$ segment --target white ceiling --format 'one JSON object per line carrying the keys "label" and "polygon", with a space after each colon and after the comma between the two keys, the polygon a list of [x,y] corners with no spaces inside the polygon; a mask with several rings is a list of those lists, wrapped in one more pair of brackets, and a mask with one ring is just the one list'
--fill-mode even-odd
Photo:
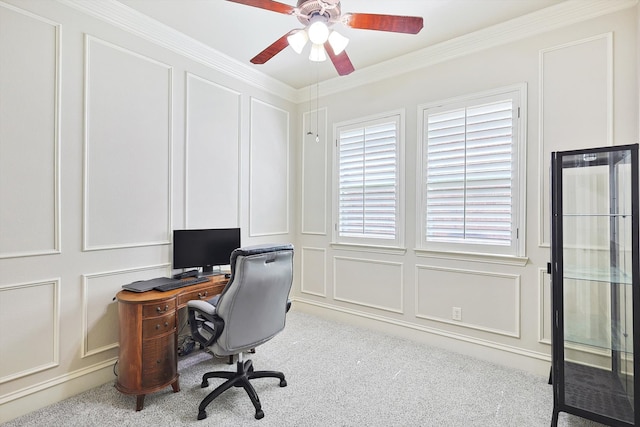
{"label": "white ceiling", "polygon": [[[308,60],[308,46],[300,56],[287,47],[264,65],[255,65],[248,62],[251,58],[290,30],[302,26],[296,17],[222,0],[117,0],[123,4],[138,11],[203,43],[220,52],[297,89],[322,81],[338,77],[330,60],[317,64]],[[364,68],[412,52],[561,3],[566,0],[341,0],[342,13],[354,12],[418,16],[423,16],[425,26],[419,34],[414,35],[347,28],[338,23],[333,28],[351,40],[346,50],[356,70]],[[280,2],[295,6],[296,0],[281,0]]]}

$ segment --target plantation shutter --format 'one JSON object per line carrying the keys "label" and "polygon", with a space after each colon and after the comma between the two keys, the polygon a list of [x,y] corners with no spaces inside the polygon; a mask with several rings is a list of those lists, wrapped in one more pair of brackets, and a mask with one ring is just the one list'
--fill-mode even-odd
{"label": "plantation shutter", "polygon": [[397,207],[397,150],[398,122],[374,122],[367,126],[339,130],[338,149],[338,183],[339,187],[338,208],[338,236],[343,237],[390,239],[396,239]]}
{"label": "plantation shutter", "polygon": [[425,164],[426,190],[426,241],[499,245],[512,245],[513,159],[513,100],[501,101],[426,114],[427,143]]}

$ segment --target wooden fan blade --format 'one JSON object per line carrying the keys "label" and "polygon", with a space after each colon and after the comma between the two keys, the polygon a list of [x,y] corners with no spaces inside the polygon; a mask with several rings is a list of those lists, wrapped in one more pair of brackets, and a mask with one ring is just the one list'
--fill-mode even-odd
{"label": "wooden fan blade", "polygon": [[350,59],[346,53],[346,51],[342,51],[340,54],[336,55],[333,50],[329,42],[328,41],[323,44],[327,53],[335,67],[339,75],[342,76],[347,75],[354,71],[354,67],[351,62]]}
{"label": "wooden fan blade", "polygon": [[270,0],[226,0],[233,2],[250,6],[254,7],[268,10],[284,14],[292,14],[295,8],[286,4]]}
{"label": "wooden fan blade", "polygon": [[254,64],[263,64],[265,63],[281,51],[288,46],[287,38],[294,30],[288,32],[280,38],[266,48],[249,61]]}
{"label": "wooden fan blade", "polygon": [[423,18],[410,16],[387,15],[360,13],[352,13],[343,15],[344,24],[349,27],[359,29],[364,29],[413,34],[417,34],[423,27]]}

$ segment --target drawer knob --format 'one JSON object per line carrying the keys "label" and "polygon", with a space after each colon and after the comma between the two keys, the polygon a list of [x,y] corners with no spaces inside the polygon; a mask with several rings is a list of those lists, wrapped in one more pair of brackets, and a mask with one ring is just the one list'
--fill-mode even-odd
{"label": "drawer knob", "polygon": [[169,307],[168,305],[165,305],[164,309],[160,308],[162,307],[157,307],[156,309],[158,313],[164,312],[168,311]]}
{"label": "drawer knob", "polygon": [[198,293],[198,297],[201,299],[203,299],[207,297],[208,295],[208,291],[203,292],[205,293]]}
{"label": "drawer knob", "polygon": [[[161,327],[161,325],[159,324],[156,325],[156,330],[159,330]],[[166,321],[165,320],[164,326],[167,327],[169,326],[169,323]]]}

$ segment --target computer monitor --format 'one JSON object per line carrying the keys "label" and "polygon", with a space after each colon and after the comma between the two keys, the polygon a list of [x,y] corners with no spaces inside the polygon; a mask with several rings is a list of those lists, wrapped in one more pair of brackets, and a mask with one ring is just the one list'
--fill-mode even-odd
{"label": "computer monitor", "polygon": [[230,262],[230,256],[233,250],[240,247],[240,228],[219,228],[215,229],[205,229],[173,230],[173,269],[198,268],[202,269],[201,275],[209,275],[214,273],[214,266],[228,265]]}

